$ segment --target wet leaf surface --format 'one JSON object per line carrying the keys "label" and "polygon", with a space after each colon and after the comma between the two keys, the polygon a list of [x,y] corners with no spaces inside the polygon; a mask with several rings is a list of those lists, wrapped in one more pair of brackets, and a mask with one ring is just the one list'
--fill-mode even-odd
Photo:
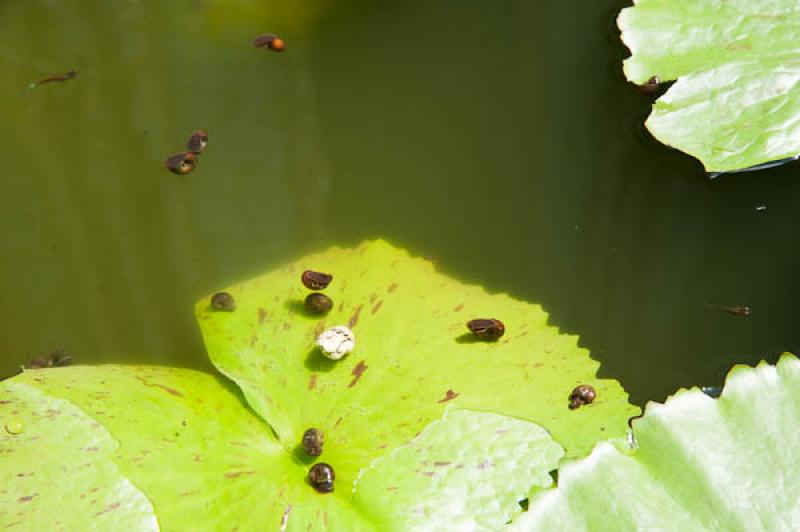
{"label": "wet leaf surface", "polygon": [[800,64],[796,56],[797,29],[800,19],[795,3],[790,1],[752,0],[674,2],[669,0],[644,0],[622,11],[618,21],[623,40],[633,54],[624,64],[626,76],[634,83],[641,84],[653,76],[677,81],[655,104],[646,124],[651,133],[662,142],[697,157],[709,172],[724,172],[747,168],[797,156],[800,152],[800,86],[796,83],[800,74]]}
{"label": "wet leaf surface", "polygon": [[579,530],[797,530],[800,525],[800,504],[797,497],[800,463],[797,458],[800,434],[797,418],[800,407],[800,361],[792,355],[784,355],[775,367],[762,362],[758,367],[736,366],[729,374],[720,399],[713,399],[698,389],[680,390],[664,404],[650,403],[643,417],[632,422],[638,448],[633,453],[623,452],[610,443],[599,443],[590,456],[559,468],[559,487],[531,499],[528,513],[518,519],[510,529],[522,531]]}
{"label": "wet leaf surface", "polygon": [[24,381],[42,379],[44,373],[51,375],[64,370],[27,371],[24,376],[0,383],[0,493],[0,528],[12,530],[159,530],[152,504],[119,470],[113,459],[120,446],[105,428],[68,401],[51,397]]}
{"label": "wet leaf surface", "polygon": [[[210,312],[207,297],[196,305],[197,316],[212,362],[241,387],[249,403],[274,429],[287,450],[297,447],[306,429],[316,426],[326,435],[326,447],[322,459],[334,466],[339,487],[351,485],[359,470],[392,449],[409,443],[431,422],[440,418],[448,406],[493,412],[531,421],[546,428],[571,457],[587,453],[596,441],[624,434],[628,418],[638,413],[616,381],[596,378],[599,364],[577,345],[577,337],[560,334],[540,306],[519,301],[502,294],[489,294],[479,287],[463,284],[437,272],[429,261],[415,257],[380,240],[351,249],[334,248],[302,259],[244,283],[225,288],[239,303],[235,313]],[[309,291],[300,281],[301,274],[310,268],[325,271],[337,279],[325,291],[337,304],[324,318],[306,312],[303,302]],[[339,362],[325,358],[314,345],[319,333],[339,324],[351,328],[355,336],[355,349]],[[466,323],[477,316],[491,316],[504,321],[506,333],[500,340],[488,342],[475,338],[466,328]],[[597,399],[589,406],[573,411],[568,409],[570,390],[582,383],[591,383],[597,391]]]}
{"label": "wet leaf surface", "polygon": [[531,423],[495,414],[456,410],[446,413],[445,418],[429,425],[417,439],[378,460],[358,478],[354,497],[357,504],[372,511],[382,530],[498,530],[522,509],[517,501],[527,499],[533,487],[548,487],[553,483],[548,471],[555,470],[564,451],[543,428]]}

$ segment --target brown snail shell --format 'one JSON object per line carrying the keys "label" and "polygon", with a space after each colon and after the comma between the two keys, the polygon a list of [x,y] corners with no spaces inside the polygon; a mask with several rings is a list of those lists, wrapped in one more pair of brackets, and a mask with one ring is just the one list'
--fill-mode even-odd
{"label": "brown snail shell", "polygon": [[197,130],[192,133],[188,142],[187,143],[187,147],[188,151],[193,153],[198,154],[204,150],[207,145],[208,141],[208,134],[203,130]]}
{"label": "brown snail shell", "polygon": [[307,454],[311,456],[317,456],[321,455],[324,443],[324,435],[319,429],[313,428],[309,428],[304,432],[302,439],[302,445]]}
{"label": "brown snail shell", "polygon": [[331,310],[333,306],[333,302],[331,298],[324,294],[317,292],[313,292],[306,297],[304,303],[305,308],[311,313],[316,314],[325,314]]}
{"label": "brown snail shell", "polygon": [[320,493],[329,493],[333,491],[334,487],[335,473],[332,467],[326,463],[321,462],[312,466],[309,471],[308,478],[309,483]]}
{"label": "brown snail shell", "polygon": [[165,166],[171,171],[176,174],[185,175],[193,171],[196,165],[197,161],[196,155],[191,152],[184,152],[170,156],[166,161]]}
{"label": "brown snail shell", "polygon": [[262,48],[266,47],[272,51],[281,52],[285,51],[285,43],[283,39],[273,34],[264,34],[255,38],[252,45],[257,48]]}
{"label": "brown snail shell", "polygon": [[569,397],[569,409],[576,409],[582,405],[587,405],[593,402],[596,397],[596,391],[591,385],[579,385],[573,389]]}
{"label": "brown snail shell", "polygon": [[467,328],[480,339],[495,340],[503,336],[505,332],[505,326],[500,320],[494,319],[473,319],[467,323]]}
{"label": "brown snail shell", "polygon": [[221,311],[227,311],[229,312],[235,310],[236,306],[233,296],[226,292],[216,292],[211,298],[211,305],[214,310]]}
{"label": "brown snail shell", "polygon": [[305,270],[301,276],[301,281],[305,287],[311,290],[323,290],[329,285],[333,278],[333,276],[329,274],[309,270]]}

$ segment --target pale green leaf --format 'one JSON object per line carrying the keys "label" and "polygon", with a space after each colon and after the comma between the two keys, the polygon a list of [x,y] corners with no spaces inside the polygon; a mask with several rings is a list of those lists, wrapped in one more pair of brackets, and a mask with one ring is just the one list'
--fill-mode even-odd
{"label": "pale green leaf", "polygon": [[755,368],[737,366],[731,371],[720,399],[712,399],[696,389],[680,391],[664,404],[649,404],[644,417],[633,422],[637,449],[624,453],[610,443],[599,443],[589,457],[562,466],[559,472],[559,486],[532,498],[528,512],[516,520],[510,529],[520,531],[549,530],[682,530],[703,531],[800,530],[800,460],[796,451],[800,446],[800,361],[792,355],[784,355],[775,367],[764,363]]}
{"label": "pale green leaf", "polygon": [[52,398],[26,383],[14,381],[0,382],[0,526],[3,530],[58,531],[100,530],[135,531],[158,530],[158,525],[152,506],[146,497],[119,472],[111,457],[118,449],[118,444],[102,426],[68,401]]}
{"label": "pale green leaf", "polygon": [[655,104],[646,124],[651,133],[662,142],[697,157],[710,172],[730,171],[797,156],[800,152],[800,59],[797,52],[800,35],[800,13],[795,2],[784,0],[639,0],[634,7],[623,9],[618,20],[623,40],[633,53],[623,66],[628,80],[642,84],[652,76],[677,81]]}
{"label": "pale green leaf", "polygon": [[[491,295],[478,286],[465,285],[437,272],[430,260],[419,259],[380,240],[351,249],[334,248],[302,259],[254,279],[226,289],[238,302],[235,312],[213,311],[206,297],[196,305],[197,315],[212,362],[240,386],[252,407],[270,423],[287,449],[296,448],[304,431],[312,426],[326,433],[325,461],[333,465],[343,486],[353,483],[359,470],[396,447],[407,444],[449,406],[503,414],[542,425],[572,457],[587,453],[596,441],[624,434],[629,417],[638,413],[617,381],[597,378],[598,363],[577,345],[577,337],[560,334],[541,307],[500,294]],[[307,269],[331,273],[335,279],[325,291],[334,301],[334,309],[324,318],[308,315],[302,304],[309,291],[300,283],[301,273]],[[337,324],[349,326],[355,333],[355,351],[338,362],[323,357],[314,343],[319,333]],[[497,342],[476,341],[464,326],[472,318],[498,318],[506,324],[506,334]],[[577,385],[586,383],[597,388],[596,402],[573,411],[568,408],[569,393]]]}
{"label": "pale green leaf", "polygon": [[489,531],[499,529],[522,509],[517,502],[528,497],[533,487],[548,487],[553,483],[548,471],[554,470],[564,453],[543,428],[531,423],[495,414],[458,410],[447,411],[443,420],[432,423],[412,442],[377,460],[357,480],[354,498],[357,504],[374,515],[382,530],[408,531],[412,530]]}
{"label": "pale green leaf", "polygon": [[[151,500],[162,530],[279,530],[284,519],[288,530],[373,530],[372,526],[349,504],[350,494],[347,489],[329,494],[319,494],[306,483],[307,466],[294,459],[276,441],[269,427],[254,415],[226,383],[209,375],[193,371],[154,367],[113,366],[79,367],[29,371],[0,384],[3,393],[15,386],[34,387],[51,396],[69,400],[104,426],[121,445],[111,456],[121,472]],[[68,492],[72,476],[67,466],[62,476],[40,478],[40,457],[30,455],[15,464],[14,472],[36,471],[29,484],[37,490],[49,489],[57,493],[59,485],[49,487],[54,478],[61,478]],[[52,460],[70,466],[73,458],[81,468],[88,460],[77,450],[71,454],[53,454]],[[82,510],[65,499],[53,512],[72,518]],[[50,446],[61,437],[61,425],[56,425],[43,445]],[[45,527],[31,527],[26,517],[23,530],[49,530],[53,522],[44,518]],[[37,420],[32,412],[21,416],[26,425]],[[125,530],[124,521],[103,530]],[[89,483],[98,463],[92,460]],[[13,445],[14,453],[24,451],[19,445]],[[135,497],[123,503],[136,503]]]}

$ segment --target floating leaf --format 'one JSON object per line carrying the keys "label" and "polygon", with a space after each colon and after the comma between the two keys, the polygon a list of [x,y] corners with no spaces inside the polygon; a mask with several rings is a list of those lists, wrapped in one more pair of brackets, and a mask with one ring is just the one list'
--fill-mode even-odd
{"label": "floating leaf", "polygon": [[159,530],[152,506],[146,497],[119,472],[111,457],[118,450],[118,444],[102,426],[69,402],[50,397],[30,385],[16,380],[0,383],[0,528],[15,530]]}
{"label": "floating leaf", "polygon": [[792,355],[784,355],[775,367],[763,363],[755,368],[737,366],[731,371],[720,399],[712,399],[697,389],[680,391],[663,405],[650,403],[644,417],[633,422],[637,449],[630,453],[621,452],[610,443],[600,443],[587,458],[563,466],[559,471],[559,487],[531,499],[529,510],[514,523],[513,530],[711,530],[800,530],[800,462],[796,453],[800,445],[800,361]]}
{"label": "floating leaf", "polygon": [[797,27],[800,22],[800,13],[793,2],[770,0],[700,0],[677,2],[673,0],[639,0],[634,7],[623,9],[618,20],[623,40],[633,54],[624,64],[625,75],[634,83],[643,83],[652,76],[677,81],[655,104],[646,124],[651,133],[662,142],[697,157],[710,172],[732,171],[797,156],[800,152],[800,61],[796,53]]}
{"label": "floating leaf", "polygon": [[[28,371],[0,385],[3,395],[17,387],[35,387],[52,396],[67,399],[103,425],[120,444],[112,456],[120,471],[152,501],[162,528],[168,530],[278,530],[285,518],[288,530],[363,530],[372,528],[349,503],[349,490],[325,495],[318,494],[305,482],[307,466],[298,462],[277,443],[271,430],[259,419],[217,378],[198,372],[168,368],[123,366],[78,366],[55,370]],[[37,471],[30,483],[38,490],[71,490],[61,479],[74,477],[68,472],[41,478],[41,456],[30,455],[11,468],[14,472]],[[55,514],[79,518],[82,508],[66,500],[50,510],[41,521],[48,526],[32,527],[33,521],[23,521],[27,530],[50,530]],[[51,446],[61,438],[61,425],[54,426],[41,445]],[[101,529],[112,530],[144,530],[123,520]],[[51,457],[55,465],[68,464],[74,453],[56,454]],[[26,426],[36,420],[36,416],[20,412]],[[123,507],[134,504],[137,498],[123,501]],[[12,449],[18,453],[23,450],[17,443]],[[96,470],[89,468],[86,474],[92,476]],[[79,459],[78,465],[83,466],[87,459]],[[65,529],[86,530],[88,526]],[[46,396],[46,401],[58,401]]]}
{"label": "floating leaf", "polygon": [[[596,441],[624,434],[628,418],[638,412],[616,381],[596,378],[598,363],[589,358],[587,351],[578,347],[576,337],[563,335],[547,323],[547,314],[537,305],[522,302],[505,295],[490,295],[480,287],[462,284],[437,272],[430,261],[414,258],[384,242],[376,240],[352,249],[334,249],[307,257],[262,276],[226,289],[236,299],[236,312],[215,312],[206,298],[198,303],[196,312],[212,362],[241,387],[250,405],[273,427],[286,449],[296,449],[306,428],[320,428],[326,436],[324,460],[334,466],[341,486],[352,484],[360,470],[391,449],[410,443],[430,422],[441,418],[446,406],[503,414],[543,425],[572,457],[587,453]],[[333,298],[334,308],[323,318],[305,311],[303,301],[309,292],[299,280],[304,269],[333,274],[333,280],[324,293]],[[323,357],[314,342],[325,329],[341,325],[351,328],[355,335],[355,350],[338,362]],[[465,327],[467,321],[474,318],[496,318],[505,322],[506,334],[496,342],[477,340]],[[568,409],[568,397],[574,386],[585,383],[595,386],[598,400],[577,410]]]}
{"label": "floating leaf", "polygon": [[357,504],[367,510],[371,509],[382,530],[498,530],[522,509],[517,502],[528,497],[533,486],[548,487],[553,483],[548,471],[555,470],[564,451],[543,428],[531,423],[495,414],[454,410],[448,412],[443,420],[432,423],[419,437],[389,455],[379,458],[357,480],[354,498]]}
{"label": "floating leaf", "polygon": [[[440,523],[473,523],[496,528],[507,522],[534,485],[547,486],[563,450],[538,425],[493,414],[457,411],[427,429],[410,447],[397,450],[398,461],[380,460],[363,476],[358,498],[352,500],[349,486],[337,487],[332,494],[319,494],[305,481],[310,462],[280,447],[268,425],[256,417],[222,381],[198,372],[167,368],[123,366],[76,367],[62,370],[29,371],[0,384],[4,417],[13,432],[0,439],[0,451],[14,454],[0,466],[5,481],[0,491],[0,524],[21,524],[27,529],[87,529],[93,526],[111,530],[167,529],[318,530],[385,530],[388,524],[413,523],[413,513],[424,507]],[[430,461],[436,473],[419,482],[405,466],[415,464],[415,449],[422,452],[417,461],[422,468]],[[158,516],[157,524],[150,504],[131,482],[151,499]],[[395,483],[388,498],[381,481]],[[515,480],[513,472],[525,474]]]}

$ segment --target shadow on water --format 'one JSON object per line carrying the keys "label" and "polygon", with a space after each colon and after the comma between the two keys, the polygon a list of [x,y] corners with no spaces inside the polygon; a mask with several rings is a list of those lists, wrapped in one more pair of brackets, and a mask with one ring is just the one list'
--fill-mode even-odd
{"label": "shadow on water", "polygon": [[[600,0],[574,11],[555,1],[340,2],[313,20],[292,24],[264,13],[217,17],[209,4],[145,1],[120,9],[100,0],[71,5],[33,0],[0,3],[0,56],[7,64],[0,90],[3,222],[0,245],[9,252],[0,264],[5,289],[0,301],[0,374],[56,346],[69,350],[80,363],[126,361],[210,368],[191,309],[197,298],[318,248],[381,236],[422,256],[434,255],[445,273],[543,305],[560,329],[576,335],[601,363],[602,376],[620,379],[636,402],[661,398],[679,385],[717,384],[732,362],[752,362],[800,347],[800,332],[795,322],[800,250],[794,241],[800,182],[794,165],[708,181],[695,160],[651,140],[640,128],[651,102],[620,76],[620,62],[628,54],[608,27],[622,1]],[[164,168],[164,158],[182,148],[190,131],[207,129],[210,142],[193,173],[177,178]],[[288,45],[284,55],[253,49],[250,40],[266,30],[281,33]],[[73,69],[80,73],[75,79],[25,92],[28,82]],[[705,304],[748,304],[754,313],[739,318],[708,310]],[[334,363],[310,351],[305,367],[327,372]]]}

